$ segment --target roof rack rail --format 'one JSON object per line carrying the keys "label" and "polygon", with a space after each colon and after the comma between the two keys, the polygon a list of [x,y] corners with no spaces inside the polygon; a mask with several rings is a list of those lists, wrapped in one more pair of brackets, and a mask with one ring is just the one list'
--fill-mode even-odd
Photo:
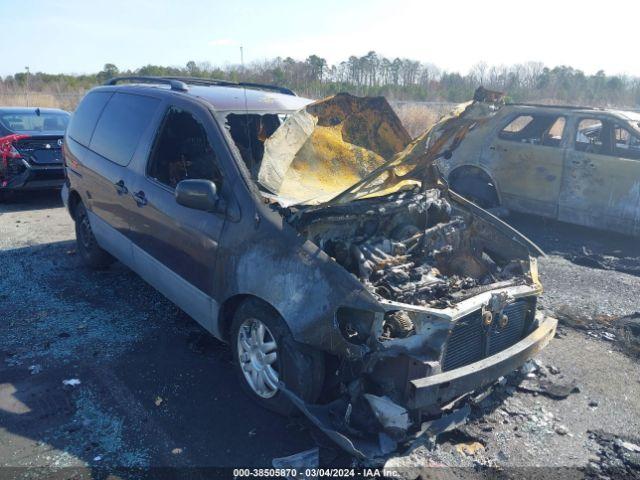
{"label": "roof rack rail", "polygon": [[236,82],[224,80],[198,77],[170,76],[164,76],[159,78],[184,82],[185,84],[202,85],[215,85],[222,86],[243,87],[275,91],[279,93],[296,96],[295,92],[288,88],[274,85],[249,82]]}
{"label": "roof rack rail", "polygon": [[120,82],[125,81],[134,81],[142,83],[157,83],[170,85],[171,90],[184,92],[189,90],[187,84],[179,79],[174,79],[166,77],[148,76],[123,76],[121,77],[114,77],[103,84],[106,85],[115,85]]}
{"label": "roof rack rail", "polygon": [[519,106],[544,107],[544,108],[559,109],[584,110],[589,110],[602,111],[607,109],[603,107],[587,106],[573,105],[553,104],[555,105],[549,104],[529,103],[525,102],[507,102],[506,105]]}

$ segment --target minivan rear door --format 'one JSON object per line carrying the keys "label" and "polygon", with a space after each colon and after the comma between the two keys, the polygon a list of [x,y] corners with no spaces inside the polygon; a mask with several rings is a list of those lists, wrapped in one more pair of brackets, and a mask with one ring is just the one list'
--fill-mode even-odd
{"label": "minivan rear door", "polygon": [[97,239],[101,246],[117,256],[123,262],[132,264],[132,251],[128,240],[130,219],[129,212],[138,207],[130,194],[130,185],[133,174],[129,171],[128,166],[138,148],[141,138],[150,125],[161,102],[158,98],[142,95],[116,92],[112,95],[104,106],[90,137],[88,148],[83,153],[81,162],[83,167],[80,171],[84,178],[83,185],[86,189],[89,205],[91,224]]}

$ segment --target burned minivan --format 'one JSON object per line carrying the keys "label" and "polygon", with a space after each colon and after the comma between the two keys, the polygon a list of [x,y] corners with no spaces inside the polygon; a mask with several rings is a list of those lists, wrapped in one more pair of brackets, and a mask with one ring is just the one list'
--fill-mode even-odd
{"label": "burned minivan", "polygon": [[105,268],[117,257],[217,337],[230,343],[239,379],[245,391],[265,407],[286,414],[300,411],[345,449],[360,457],[372,456],[423,431],[427,422],[452,412],[464,396],[480,391],[525,362],[554,336],[556,322],[537,311],[536,298],[542,292],[534,257],[541,251],[513,228],[448,189],[434,165],[436,158],[450,154],[468,131],[493,114],[493,103],[481,97],[413,141],[384,98],[360,98],[342,94],[313,103],[282,88],[193,79],[134,78],[132,85],[119,78],[88,93],[71,121],[64,144],[67,183],[62,194],[76,224],[79,254],[92,267]]}

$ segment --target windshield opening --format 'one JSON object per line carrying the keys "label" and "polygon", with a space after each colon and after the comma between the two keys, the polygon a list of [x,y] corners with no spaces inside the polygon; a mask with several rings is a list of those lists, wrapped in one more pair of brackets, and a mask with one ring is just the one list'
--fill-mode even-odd
{"label": "windshield opening", "polygon": [[44,133],[60,133],[65,131],[69,120],[69,115],[65,113],[53,112],[40,112],[36,110],[32,111],[4,113],[0,114],[0,122],[6,128],[17,133],[31,133],[35,132]]}
{"label": "windshield opening", "polygon": [[257,180],[265,149],[264,144],[280,126],[285,119],[286,115],[274,113],[259,114],[247,113],[228,113],[225,118],[225,126],[239,151],[242,159],[250,173],[253,180]]}
{"label": "windshield opening", "polygon": [[383,97],[354,97],[344,93],[311,104],[297,112],[284,114],[245,112],[231,112],[224,115],[224,123],[252,177],[264,196],[269,196],[282,205],[314,205],[326,202],[367,176],[404,148],[412,140],[396,115]]}

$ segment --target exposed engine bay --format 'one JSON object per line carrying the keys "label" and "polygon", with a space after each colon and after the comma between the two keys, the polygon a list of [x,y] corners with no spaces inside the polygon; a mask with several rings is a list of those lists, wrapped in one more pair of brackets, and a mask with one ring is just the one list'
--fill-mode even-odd
{"label": "exposed engine bay", "polygon": [[346,205],[331,206],[299,217],[293,216],[290,222],[304,235],[319,246],[338,263],[359,279],[367,289],[379,298],[408,304],[433,307],[444,307],[486,290],[525,282],[529,254],[525,248],[518,252],[506,236],[503,246],[495,231],[487,224],[454,204],[438,189],[431,189],[424,192],[406,192],[375,200],[364,200]]}

